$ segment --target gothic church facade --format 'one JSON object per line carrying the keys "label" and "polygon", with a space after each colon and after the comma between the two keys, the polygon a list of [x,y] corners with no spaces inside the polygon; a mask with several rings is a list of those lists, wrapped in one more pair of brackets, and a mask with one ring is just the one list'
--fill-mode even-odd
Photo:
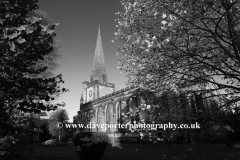
{"label": "gothic church facade", "polygon": [[[78,123],[89,124],[90,122],[93,124],[116,124],[121,123],[126,124],[131,122],[130,117],[133,115],[129,115],[128,112],[136,108],[136,103],[134,103],[134,98],[132,94],[137,88],[133,86],[129,87],[116,91],[115,90],[115,84],[108,82],[107,74],[104,57],[102,42],[101,37],[100,29],[99,27],[94,57],[92,72],[90,77],[90,81],[85,81],[81,84],[83,84],[83,91],[81,95],[80,104],[80,108],[77,115],[73,117],[74,123]],[[117,128],[92,128],[88,130],[93,132],[97,131],[106,132],[110,132],[117,131]]]}

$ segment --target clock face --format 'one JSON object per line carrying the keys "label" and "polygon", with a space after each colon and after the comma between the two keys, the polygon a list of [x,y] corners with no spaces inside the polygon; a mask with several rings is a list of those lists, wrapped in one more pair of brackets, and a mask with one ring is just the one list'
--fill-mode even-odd
{"label": "clock face", "polygon": [[89,92],[89,97],[93,96],[92,95],[92,91]]}

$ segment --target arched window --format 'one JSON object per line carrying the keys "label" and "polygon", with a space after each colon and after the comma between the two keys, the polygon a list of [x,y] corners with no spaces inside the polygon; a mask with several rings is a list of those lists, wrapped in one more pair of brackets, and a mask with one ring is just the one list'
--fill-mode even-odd
{"label": "arched window", "polygon": [[108,112],[109,114],[108,107],[110,106],[106,106],[105,113],[105,123],[108,124],[109,124],[108,120],[109,122]]}
{"label": "arched window", "polygon": [[95,122],[97,125],[98,121],[98,108],[96,108],[95,113]]}
{"label": "arched window", "polygon": [[108,110],[108,115],[107,113],[108,118],[108,122],[109,124],[113,124],[113,106],[111,103],[108,107],[107,112]]}
{"label": "arched window", "polygon": [[102,107],[99,107],[98,112],[98,124],[102,124],[103,122],[103,111]]}

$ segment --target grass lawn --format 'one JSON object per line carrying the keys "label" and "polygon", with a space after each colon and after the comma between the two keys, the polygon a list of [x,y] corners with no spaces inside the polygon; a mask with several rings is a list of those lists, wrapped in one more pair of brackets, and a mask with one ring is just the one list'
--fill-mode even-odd
{"label": "grass lawn", "polygon": [[[233,149],[229,148],[224,144],[199,144],[201,145],[193,144],[175,144],[177,145],[169,144],[120,144],[120,146],[113,146],[109,145],[106,150],[104,155],[101,160],[175,160],[182,160],[180,159],[193,160],[240,160],[240,150]],[[43,147],[39,145],[33,145],[34,151],[30,156],[32,160],[80,160],[80,159],[75,152],[74,145],[70,143],[65,146],[59,146]]]}

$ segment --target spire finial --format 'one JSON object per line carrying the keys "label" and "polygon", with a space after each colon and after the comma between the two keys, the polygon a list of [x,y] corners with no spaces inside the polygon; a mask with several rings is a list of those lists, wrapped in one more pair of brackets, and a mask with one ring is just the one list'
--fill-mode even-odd
{"label": "spire finial", "polygon": [[81,98],[80,101],[83,101],[83,94],[81,94]]}
{"label": "spire finial", "polygon": [[99,24],[99,29],[100,27],[100,22]]}

